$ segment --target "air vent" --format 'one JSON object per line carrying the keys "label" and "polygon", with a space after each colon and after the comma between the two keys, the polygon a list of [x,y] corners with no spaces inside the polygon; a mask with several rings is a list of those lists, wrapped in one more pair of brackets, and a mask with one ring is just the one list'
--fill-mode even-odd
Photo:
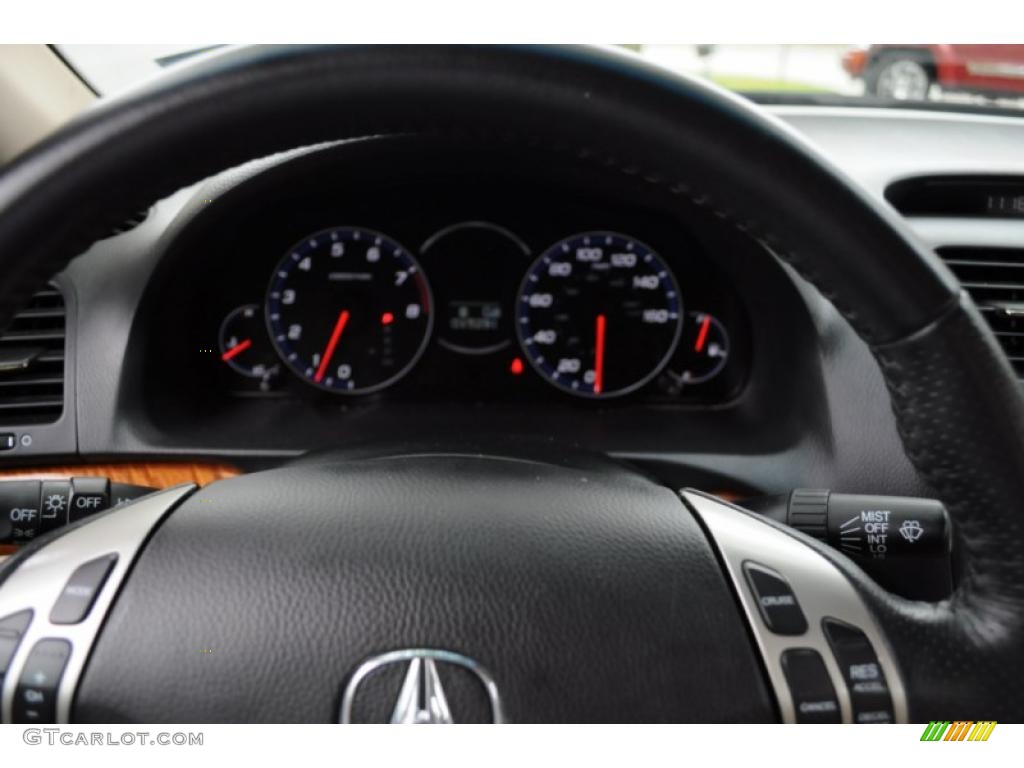
{"label": "air vent", "polygon": [[60,417],[63,408],[66,312],[63,297],[54,286],[49,286],[34,295],[29,305],[17,315],[9,326],[0,336],[0,426],[53,423]]}
{"label": "air vent", "polygon": [[960,280],[963,286],[972,296],[1006,352],[1019,377],[1024,378],[1024,248],[960,247],[941,247],[936,251]]}

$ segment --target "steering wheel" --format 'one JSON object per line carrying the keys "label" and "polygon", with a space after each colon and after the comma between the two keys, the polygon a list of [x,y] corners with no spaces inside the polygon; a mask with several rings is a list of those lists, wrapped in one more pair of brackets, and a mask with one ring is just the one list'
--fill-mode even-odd
{"label": "steering wheel", "polygon": [[[953,597],[938,604],[911,602],[882,591],[845,557],[796,532],[697,492],[677,493],[627,469],[581,456],[386,452],[352,462],[326,456],[195,488],[169,489],[35,543],[5,564],[0,580],[0,619],[23,627],[2,691],[3,720],[24,718],[29,671],[50,675],[35,716],[63,721],[732,721],[1024,719],[1024,556],[1024,415],[1018,383],[980,315],[936,257],[917,244],[894,213],[869,198],[792,131],[741,98],[616,52],[580,47],[381,47],[246,48],[229,52],[90,111],[14,162],[0,180],[0,326],[44,282],[131,210],[236,163],[293,147],[349,137],[401,133],[464,137],[556,152],[611,175],[639,178],[668,199],[695,202],[757,238],[819,288],[870,346],[884,374],[905,450],[953,517],[963,568]],[[85,617],[70,623],[54,608],[70,576],[85,563],[100,576]]]}

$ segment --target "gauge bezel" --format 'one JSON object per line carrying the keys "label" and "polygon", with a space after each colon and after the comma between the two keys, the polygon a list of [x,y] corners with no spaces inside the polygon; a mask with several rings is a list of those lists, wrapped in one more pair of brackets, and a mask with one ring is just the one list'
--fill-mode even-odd
{"label": "gauge bezel", "polygon": [[[418,363],[426,350],[432,336],[434,320],[434,300],[430,282],[421,264],[412,251],[396,239],[378,230],[358,225],[340,225],[322,228],[299,239],[286,249],[283,256],[275,263],[268,282],[263,305],[265,322],[272,346],[284,365],[304,384],[334,395],[354,397],[376,393],[395,384],[406,376]],[[312,380],[305,374],[305,370],[295,367],[280,348],[271,319],[271,294],[278,279],[283,266],[291,261],[296,248],[320,237],[339,231],[356,232],[391,243],[415,266],[417,273],[422,281],[426,299],[426,324],[420,344],[407,364],[386,380],[364,387],[342,389]]]}
{"label": "gauge bezel", "polygon": [[[682,335],[686,311],[679,285],[674,272],[661,254],[645,242],[628,234],[611,230],[584,230],[559,239],[541,251],[528,267],[517,290],[514,318],[515,332],[521,351],[535,372],[547,383],[561,391],[580,398],[595,401],[614,400],[636,392],[654,380],[668,365],[676,352]],[[522,300],[527,285],[538,266],[557,249],[571,241],[587,237],[596,238],[618,238],[644,250],[656,260],[665,271],[678,304],[676,325],[673,337],[661,359],[651,371],[641,379],[627,387],[610,392],[595,393],[566,385],[551,377],[534,358],[525,342],[523,334],[523,324],[520,319],[525,311]]]}
{"label": "gauge bezel", "polygon": [[[522,252],[524,260],[532,264],[533,252],[524,240],[508,228],[486,220],[465,220],[446,225],[429,236],[420,247],[419,253],[422,258],[427,258],[429,251],[444,237],[469,229],[485,230],[493,232],[505,238]],[[476,356],[491,355],[508,348],[513,342],[509,336],[492,344],[476,346],[455,343],[446,338],[441,330],[437,332],[437,345],[457,354]],[[515,306],[512,306],[512,322],[515,323]]]}
{"label": "gauge bezel", "polygon": [[[265,308],[254,302],[250,302],[237,306],[228,312],[223,319],[218,329],[218,350],[222,356],[228,351],[225,347],[224,340],[225,330],[230,321],[239,313],[251,308],[255,309],[257,316],[265,314]],[[222,361],[236,373],[244,377],[256,380],[266,380],[278,375],[277,365],[263,374],[258,374],[236,362],[234,358]],[[276,363],[280,363],[280,356],[271,340],[271,347],[278,359]]]}
{"label": "gauge bezel", "polygon": [[[711,318],[711,325],[715,326],[725,341],[725,354],[710,371],[701,377],[680,381],[681,386],[691,386],[706,383],[720,374],[725,368],[732,353],[732,341],[727,329],[720,319],[713,313],[702,310],[691,310],[686,313],[687,317],[699,315],[705,315]],[[675,372],[669,371],[670,375],[675,376]]]}

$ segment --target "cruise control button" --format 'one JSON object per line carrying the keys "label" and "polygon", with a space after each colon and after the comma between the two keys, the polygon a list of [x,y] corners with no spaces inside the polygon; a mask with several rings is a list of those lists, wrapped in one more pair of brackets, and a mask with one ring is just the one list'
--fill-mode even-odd
{"label": "cruise control button", "polygon": [[71,523],[109,507],[110,491],[110,484],[109,479],[100,477],[74,477],[72,481],[72,492],[70,512],[68,522]]}
{"label": "cruise control button", "polygon": [[54,624],[75,624],[84,620],[91,609],[98,594],[117,560],[117,554],[109,554],[85,563],[74,571],[50,613],[50,622]]}
{"label": "cruise control button", "polygon": [[783,671],[789,686],[798,723],[841,723],[842,719],[838,699],[823,660],[819,653],[812,649],[791,649],[782,653],[781,662]]}
{"label": "cruise control button", "polygon": [[808,625],[805,617],[789,584],[775,571],[755,563],[747,562],[743,565],[747,580],[757,602],[763,621],[772,632],[782,635],[800,635],[807,631]]}
{"label": "cruise control button", "polygon": [[39,535],[45,533],[55,528],[62,527],[67,523],[71,504],[71,484],[69,480],[44,480],[41,485],[40,500],[40,522]]}
{"label": "cruise control button", "polygon": [[40,507],[39,503],[40,485],[39,480],[0,481],[0,542],[22,544],[30,541],[38,534]]}
{"label": "cruise control button", "polygon": [[854,719],[858,723],[889,723],[895,721],[892,700],[885,676],[872,645],[865,634],[857,628],[833,618],[824,618],[822,625],[850,693]]}
{"label": "cruise control button", "polygon": [[3,680],[23,636],[29,625],[32,615],[32,610],[23,610],[0,619],[0,691],[3,687]]}
{"label": "cruise control button", "polygon": [[71,644],[66,640],[50,638],[38,641],[31,651],[23,669],[15,693],[13,711],[13,723],[54,723],[56,719],[56,701],[59,684],[71,652]]}

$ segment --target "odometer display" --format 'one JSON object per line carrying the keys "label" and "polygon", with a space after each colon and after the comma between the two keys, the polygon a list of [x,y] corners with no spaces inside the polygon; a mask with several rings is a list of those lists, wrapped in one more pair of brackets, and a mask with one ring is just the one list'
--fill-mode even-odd
{"label": "odometer display", "polygon": [[614,397],[632,392],[646,384],[664,368],[678,343],[684,318],[678,284],[662,258],[646,245],[627,236],[610,232],[588,232],[562,240],[543,253],[532,265],[522,283],[516,307],[516,329],[522,348],[535,369],[550,382],[569,393],[591,397]]}
{"label": "odometer display", "polygon": [[367,229],[342,227],[317,232],[291,247],[276,268],[269,287],[266,304],[267,318],[271,339],[282,359],[294,373],[315,386],[340,393],[359,394],[378,390],[398,380],[417,362],[428,340],[431,324],[431,297],[428,283],[415,258],[402,246],[385,235]]}

